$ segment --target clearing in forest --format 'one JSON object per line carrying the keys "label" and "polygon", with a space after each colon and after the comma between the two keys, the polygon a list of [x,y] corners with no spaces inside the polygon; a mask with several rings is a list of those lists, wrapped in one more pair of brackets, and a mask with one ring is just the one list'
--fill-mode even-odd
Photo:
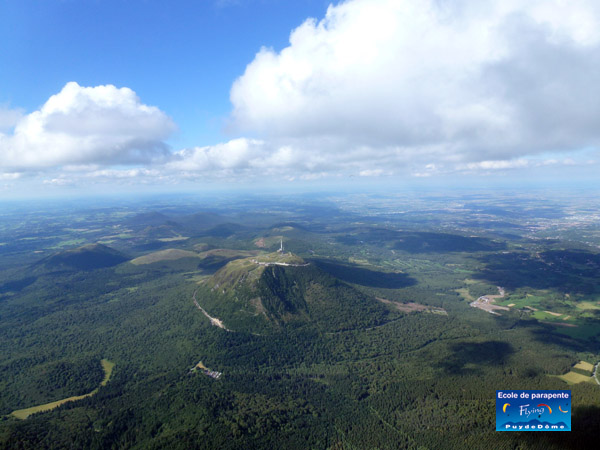
{"label": "clearing in forest", "polygon": [[589,363],[584,361],[580,361],[566,374],[557,377],[561,379],[569,384],[575,384],[585,382],[594,382],[594,379],[592,375],[594,370],[594,366]]}
{"label": "clearing in forest", "polygon": [[591,372],[593,372],[594,368],[593,364],[583,361],[581,361],[574,366],[575,369],[579,369]]}
{"label": "clearing in forest", "polygon": [[507,311],[511,310],[505,306],[501,306],[494,304],[496,300],[505,297],[505,291],[503,287],[497,286],[498,294],[490,294],[481,296],[476,300],[470,303],[470,306],[477,308],[492,314],[499,315],[498,310]]}
{"label": "clearing in forest", "polygon": [[192,371],[196,369],[207,370],[209,370],[203,363],[202,361],[199,361],[196,365],[192,370]]}
{"label": "clearing in forest", "polygon": [[475,299],[469,292],[467,288],[459,288],[461,289],[456,289],[456,292],[460,294],[464,299],[470,302],[473,301],[475,301]]}
{"label": "clearing in forest", "polygon": [[593,381],[592,377],[587,376],[573,372],[569,372],[566,374],[558,377],[569,384],[575,384],[585,382],[591,382]]}
{"label": "clearing in forest", "polygon": [[443,315],[447,315],[447,312],[442,308],[433,308],[429,306],[413,302],[404,303],[392,301],[378,297],[374,297],[379,301],[385,304],[391,305],[399,311],[408,313],[417,311],[418,312],[430,312]]}
{"label": "clearing in forest", "polygon": [[198,371],[199,371],[208,376],[214,379],[218,379],[222,376],[222,372],[214,371],[206,367],[202,362],[203,361],[199,361],[190,371],[190,374],[194,373]]}
{"label": "clearing in forest", "polygon": [[115,363],[102,358],[101,362],[104,373],[104,378],[99,387],[95,389],[91,392],[83,395],[70,397],[53,402],[11,412],[10,415],[23,420],[28,418],[31,414],[48,411],[68,402],[79,400],[95,395],[98,392],[99,388],[106,385],[110,379]]}
{"label": "clearing in forest", "polygon": [[598,302],[583,301],[581,302],[577,302],[576,305],[577,308],[583,310],[595,310],[600,309],[600,303]]}
{"label": "clearing in forest", "polygon": [[569,384],[586,383],[584,382],[592,383],[595,381],[593,375],[594,369],[594,365],[588,362],[584,361],[579,361],[570,371],[563,375],[558,375],[558,379],[559,378]]}

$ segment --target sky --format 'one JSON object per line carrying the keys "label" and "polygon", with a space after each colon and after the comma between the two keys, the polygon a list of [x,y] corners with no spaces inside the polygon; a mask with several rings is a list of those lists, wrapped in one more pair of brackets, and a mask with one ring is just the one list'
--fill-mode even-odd
{"label": "sky", "polygon": [[285,189],[325,186],[437,185],[534,182],[546,185],[583,182],[597,185],[600,161],[600,4],[594,0],[352,0],[341,1],[297,0],[0,0],[0,198],[59,193],[190,190],[237,186],[243,189],[262,186]]}

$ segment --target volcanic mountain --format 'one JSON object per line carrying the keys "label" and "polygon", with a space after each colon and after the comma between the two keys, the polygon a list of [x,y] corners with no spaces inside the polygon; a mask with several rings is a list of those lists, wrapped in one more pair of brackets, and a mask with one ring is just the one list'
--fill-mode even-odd
{"label": "volcanic mountain", "polygon": [[110,247],[100,244],[88,244],[83,246],[63,251],[53,255],[46,257],[34,264],[34,269],[38,271],[46,271],[53,272],[69,270],[81,270],[85,271],[114,266],[128,260],[128,258],[120,252]]}
{"label": "volcanic mountain", "polygon": [[389,310],[374,298],[331,276],[314,265],[291,253],[270,253],[231,261],[201,285],[195,294],[199,305],[211,315],[221,320],[230,330],[239,331],[266,332],[280,330],[286,327],[311,326],[323,331],[338,331],[376,326],[387,321]]}

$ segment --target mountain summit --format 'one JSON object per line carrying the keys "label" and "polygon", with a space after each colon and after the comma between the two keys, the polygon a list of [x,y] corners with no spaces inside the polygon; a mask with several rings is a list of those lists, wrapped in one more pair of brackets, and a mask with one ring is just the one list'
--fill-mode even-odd
{"label": "mountain summit", "polygon": [[230,329],[238,331],[271,331],[291,326],[314,326],[325,331],[337,331],[374,326],[384,322],[389,311],[373,298],[331,276],[298,256],[290,253],[276,252],[232,261],[218,271],[200,287],[197,297],[199,302],[210,314],[222,320]]}

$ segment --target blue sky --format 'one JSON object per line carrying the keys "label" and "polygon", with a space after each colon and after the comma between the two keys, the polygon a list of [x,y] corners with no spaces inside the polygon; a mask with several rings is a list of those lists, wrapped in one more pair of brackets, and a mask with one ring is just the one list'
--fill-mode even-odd
{"label": "blue sky", "polygon": [[262,46],[280,49],[287,45],[290,32],[308,17],[323,17],[329,2],[321,0],[197,0],[193,1],[127,0],[1,0],[0,8],[0,103],[32,112],[71,80],[85,87],[110,84],[132,88],[145,103],[158,106],[174,120],[180,131],[169,140],[176,146],[211,145],[228,138],[223,132],[230,109],[229,91],[234,80],[240,75]]}
{"label": "blue sky", "polygon": [[330,2],[319,0],[198,0],[194,1],[110,0],[0,0],[0,196],[7,198],[29,193],[141,190],[191,190],[219,186],[262,186],[286,184],[286,188],[338,185],[455,185],[458,180],[481,186],[497,180],[554,183],[558,178],[597,184],[600,161],[600,88],[596,80],[600,69],[600,6],[594,0],[478,0],[350,0]]}

